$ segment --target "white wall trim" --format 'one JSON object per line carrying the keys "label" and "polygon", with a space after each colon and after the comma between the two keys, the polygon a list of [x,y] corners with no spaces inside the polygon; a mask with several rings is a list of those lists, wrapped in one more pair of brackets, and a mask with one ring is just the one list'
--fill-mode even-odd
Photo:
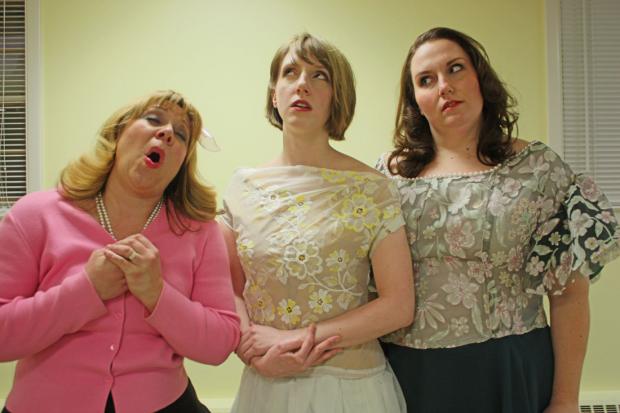
{"label": "white wall trim", "polygon": [[562,83],[561,56],[560,50],[561,46],[560,0],[545,0],[546,34],[547,82],[547,125],[548,143],[559,154],[563,154],[563,127],[562,120],[563,106]]}
{"label": "white wall trim", "polygon": [[582,392],[580,395],[580,404],[620,404],[620,390],[615,391],[594,391]]}
{"label": "white wall trim", "polygon": [[41,189],[42,183],[43,159],[42,160],[43,147],[42,124],[43,117],[42,106],[43,95],[42,68],[42,55],[40,23],[40,0],[27,0],[25,4],[26,19],[25,23],[26,41],[26,132],[27,156],[26,160],[27,170],[27,193]]}

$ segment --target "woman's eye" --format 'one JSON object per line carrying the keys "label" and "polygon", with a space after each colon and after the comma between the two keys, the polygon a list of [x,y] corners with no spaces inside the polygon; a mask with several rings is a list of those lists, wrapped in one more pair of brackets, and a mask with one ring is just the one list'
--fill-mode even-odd
{"label": "woman's eye", "polygon": [[432,80],[430,76],[423,76],[418,79],[418,84],[423,87],[426,86],[430,85]]}
{"label": "woman's eye", "polygon": [[464,66],[461,64],[455,64],[450,67],[450,71],[451,73],[455,73],[460,71],[463,70]]}
{"label": "woman's eye", "polygon": [[175,131],[175,134],[180,140],[185,141],[187,140],[187,135],[182,131]]}
{"label": "woman's eye", "polygon": [[149,123],[155,125],[159,125],[161,124],[161,120],[160,119],[157,115],[151,114],[149,114],[144,117]]}
{"label": "woman's eye", "polygon": [[291,76],[293,73],[294,75],[294,69],[289,67],[290,68],[285,68],[282,73],[284,77]]}
{"label": "woman's eye", "polygon": [[324,80],[328,81],[329,79],[329,77],[327,73],[322,71],[319,71],[315,73],[315,78],[322,80]]}

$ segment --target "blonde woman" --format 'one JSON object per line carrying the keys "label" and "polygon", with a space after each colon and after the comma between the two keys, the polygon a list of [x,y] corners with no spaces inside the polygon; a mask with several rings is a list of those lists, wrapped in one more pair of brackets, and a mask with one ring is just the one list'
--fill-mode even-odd
{"label": "blonde woman", "polygon": [[201,132],[201,116],[183,96],[173,91],[158,92],[119,110],[104,124],[93,155],[86,155],[63,169],[58,189],[29,194],[17,202],[0,223],[0,361],[18,360],[13,386],[3,411],[16,413],[53,412],[209,412],[199,401],[182,365],[185,357],[208,364],[221,364],[239,341],[239,319],[236,315],[225,244],[215,220],[215,193],[198,180],[196,168],[196,144]]}

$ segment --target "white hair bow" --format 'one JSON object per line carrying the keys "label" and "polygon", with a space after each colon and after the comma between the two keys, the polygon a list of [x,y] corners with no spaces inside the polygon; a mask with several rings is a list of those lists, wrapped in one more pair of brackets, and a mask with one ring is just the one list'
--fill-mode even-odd
{"label": "white hair bow", "polygon": [[202,147],[208,151],[213,152],[218,152],[221,150],[216,141],[213,135],[205,128],[203,128],[199,137],[199,143]]}

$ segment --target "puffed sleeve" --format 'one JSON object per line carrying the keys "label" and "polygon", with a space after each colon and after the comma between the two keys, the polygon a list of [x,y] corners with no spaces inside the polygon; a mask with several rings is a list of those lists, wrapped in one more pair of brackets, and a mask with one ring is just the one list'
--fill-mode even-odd
{"label": "puffed sleeve", "polygon": [[597,279],[604,265],[620,255],[620,246],[617,230],[617,221],[610,203],[593,179],[587,176],[574,174],[566,163],[550,150],[544,155],[549,166],[542,180],[540,206],[542,210],[537,228],[532,237],[530,251],[526,264],[526,291],[530,293],[543,294],[561,294],[564,289],[579,276],[586,277],[592,281]]}
{"label": "puffed sleeve", "polygon": [[401,209],[399,195],[394,182],[386,178],[381,184],[381,188],[376,195],[376,204],[380,218],[380,222],[374,237],[371,242],[369,251],[371,258],[374,251],[381,241],[390,234],[397,230],[405,224]]}
{"label": "puffed sleeve", "polygon": [[386,160],[388,159],[389,153],[386,152],[381,155],[380,155],[375,164],[375,169],[383,174],[388,176],[390,175],[387,169],[386,164]]}
{"label": "puffed sleeve", "polygon": [[217,214],[216,220],[221,223],[224,224],[230,228],[233,228],[233,218],[228,199],[224,197],[223,202],[223,209],[219,211],[218,212],[218,216]]}
{"label": "puffed sleeve", "polygon": [[234,222],[231,204],[234,203],[235,190],[239,184],[235,173],[231,179],[231,181],[228,186],[224,193],[223,200],[223,209],[219,211],[216,220],[220,223],[224,224],[230,228],[234,230]]}

